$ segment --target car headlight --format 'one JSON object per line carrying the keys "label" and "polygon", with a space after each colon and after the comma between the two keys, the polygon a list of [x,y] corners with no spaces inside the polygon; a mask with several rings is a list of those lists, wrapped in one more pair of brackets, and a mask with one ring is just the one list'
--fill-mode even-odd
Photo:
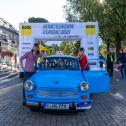
{"label": "car headlight", "polygon": [[89,84],[86,82],[82,82],[80,85],[80,90],[83,91],[87,91],[89,88]]}
{"label": "car headlight", "polygon": [[24,86],[25,90],[30,91],[32,91],[34,88],[34,84],[30,81],[26,81],[28,82],[25,82]]}

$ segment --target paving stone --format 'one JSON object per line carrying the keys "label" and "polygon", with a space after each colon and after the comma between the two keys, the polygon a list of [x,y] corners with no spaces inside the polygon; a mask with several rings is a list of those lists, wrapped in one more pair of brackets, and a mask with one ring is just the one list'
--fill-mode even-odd
{"label": "paving stone", "polygon": [[126,126],[126,80],[121,80],[117,78],[116,78],[111,79],[110,89],[109,93],[102,94],[98,94],[94,96],[94,103],[93,107],[89,110],[84,111],[86,112],[71,113],[65,112],[67,113],[63,113],[47,112],[40,111],[38,112],[32,112],[27,108],[23,106],[22,105],[22,86],[21,82],[22,81],[17,78],[6,81],[5,81],[0,85],[4,85],[5,86],[0,89],[0,126]]}

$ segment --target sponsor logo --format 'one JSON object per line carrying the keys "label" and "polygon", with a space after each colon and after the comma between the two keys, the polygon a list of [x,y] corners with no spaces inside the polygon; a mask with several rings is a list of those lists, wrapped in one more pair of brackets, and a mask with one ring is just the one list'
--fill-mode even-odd
{"label": "sponsor logo", "polygon": [[22,36],[31,36],[32,34],[32,27],[30,26],[22,26],[21,33]]}
{"label": "sponsor logo", "polygon": [[28,52],[33,48],[29,47],[22,47],[21,50],[23,52]]}
{"label": "sponsor logo", "polygon": [[86,34],[89,35],[96,35],[96,26],[94,25],[86,25]]}
{"label": "sponsor logo", "polygon": [[22,26],[22,29],[31,29],[31,26]]}
{"label": "sponsor logo", "polygon": [[88,56],[94,56],[94,53],[88,53]]}
{"label": "sponsor logo", "polygon": [[21,51],[21,54],[25,54],[27,52],[25,51]]}
{"label": "sponsor logo", "polygon": [[31,49],[31,47],[22,47],[23,50],[27,50]]}
{"label": "sponsor logo", "polygon": [[33,44],[31,43],[23,43],[21,44],[28,45]]}
{"label": "sponsor logo", "polygon": [[86,42],[90,45],[94,43],[95,42]]}
{"label": "sponsor logo", "polygon": [[94,47],[88,47],[89,52],[90,51],[93,51],[94,49]]}
{"label": "sponsor logo", "polygon": [[95,28],[95,25],[86,25],[86,28]]}
{"label": "sponsor logo", "polygon": [[89,62],[89,65],[96,65],[96,62]]}

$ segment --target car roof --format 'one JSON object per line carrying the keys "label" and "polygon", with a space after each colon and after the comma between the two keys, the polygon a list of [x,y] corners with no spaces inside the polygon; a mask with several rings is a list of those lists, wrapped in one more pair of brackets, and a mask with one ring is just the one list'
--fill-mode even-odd
{"label": "car roof", "polygon": [[78,58],[70,55],[57,54],[55,55],[51,55],[46,57],[49,58]]}

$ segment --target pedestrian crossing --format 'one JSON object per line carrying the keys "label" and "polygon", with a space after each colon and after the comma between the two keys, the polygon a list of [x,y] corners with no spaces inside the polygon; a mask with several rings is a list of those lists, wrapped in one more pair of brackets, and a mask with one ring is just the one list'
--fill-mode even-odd
{"label": "pedestrian crossing", "polygon": [[5,81],[9,79],[12,79],[13,77],[18,76],[18,72],[16,71],[12,71],[14,70],[6,68],[4,69],[0,69],[0,82],[1,84],[4,80]]}
{"label": "pedestrian crossing", "polygon": [[1,70],[0,71],[0,90],[7,88],[12,86],[17,85],[23,81],[19,79],[19,76],[17,71],[14,71],[10,69],[3,69]]}

